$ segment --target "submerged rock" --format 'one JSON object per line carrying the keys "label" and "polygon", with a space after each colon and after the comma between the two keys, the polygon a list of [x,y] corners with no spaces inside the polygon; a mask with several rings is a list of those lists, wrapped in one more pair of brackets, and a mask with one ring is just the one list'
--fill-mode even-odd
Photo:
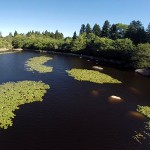
{"label": "submerged rock", "polygon": [[94,66],[91,68],[99,70],[103,70],[103,68],[99,66]]}
{"label": "submerged rock", "polygon": [[135,72],[140,74],[144,76],[150,76],[150,69],[136,69]]}

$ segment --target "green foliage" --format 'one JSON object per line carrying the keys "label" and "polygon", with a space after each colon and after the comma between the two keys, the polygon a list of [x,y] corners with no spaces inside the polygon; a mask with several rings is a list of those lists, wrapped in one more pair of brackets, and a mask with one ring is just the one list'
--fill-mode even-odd
{"label": "green foliage", "polygon": [[64,52],[70,52],[72,47],[72,38],[66,37],[68,38],[65,38],[61,48]]}
{"label": "green foliage", "polygon": [[90,24],[88,23],[86,26],[86,33],[87,35],[92,32]]}
{"label": "green foliage", "polygon": [[118,38],[125,38],[125,35],[128,28],[128,25],[120,23],[119,23],[117,24],[116,24],[118,36]]}
{"label": "green foliage", "polygon": [[[142,141],[148,139],[149,139],[150,135],[150,120],[148,120],[148,121],[144,123],[145,125],[144,124],[144,129],[143,129],[139,132],[135,131],[136,134],[133,136],[133,140],[134,138],[138,143],[142,144]],[[144,115],[149,119],[150,119],[150,107],[148,106],[138,106],[137,111],[142,114]]]}
{"label": "green foliage", "polygon": [[0,38],[0,48],[12,49],[12,38],[6,37],[2,38]]}
{"label": "green foliage", "polygon": [[18,33],[15,29],[14,36],[14,37],[18,35]]}
{"label": "green foliage", "polygon": [[80,35],[73,41],[72,45],[72,49],[71,47],[72,51],[76,51],[83,50],[86,48],[86,33],[84,33]]}
{"label": "green foliage", "polygon": [[96,40],[94,41],[97,47],[97,50],[101,51],[104,50],[110,50],[114,49],[113,42],[114,44],[114,41],[108,38],[96,38]]}
{"label": "green foliage", "polygon": [[40,81],[39,82],[29,81],[22,81],[20,82],[8,82],[0,85],[0,123],[0,128],[2,128],[6,129],[10,126],[12,126],[12,120],[15,116],[14,111],[20,108],[18,107],[26,103],[31,103],[37,101],[42,101],[42,98],[46,92],[46,90],[50,88],[49,85],[45,84]]}
{"label": "green foliage", "polygon": [[36,31],[31,31],[26,34],[18,34],[16,30],[15,33],[14,38],[11,33],[6,37],[0,37],[0,49],[6,48],[10,49],[15,48],[19,48],[35,50],[43,50],[52,51],[69,52],[86,55],[90,55],[103,58],[108,59],[108,62],[113,63],[117,62],[124,67],[130,67],[134,68],[145,67],[149,67],[149,50],[148,46],[140,46],[140,43],[150,42],[150,24],[145,32],[144,28],[140,21],[133,21],[128,25],[120,23],[111,25],[107,19],[103,26],[101,32],[100,26],[97,24],[94,25],[92,31],[90,24],[82,24],[79,36],[74,31],[73,37],[69,37],[63,38],[63,34],[57,31],[55,33],[47,31],[42,32]]}
{"label": "green foliage", "polygon": [[102,37],[104,37],[109,38],[110,34],[110,24],[108,20],[107,19],[104,23],[104,24],[102,28]]}
{"label": "green foliage", "polygon": [[76,30],[73,34],[73,37],[72,37],[74,41],[77,37]]}
{"label": "green foliage", "polygon": [[15,48],[23,48],[23,46],[25,42],[25,36],[23,36],[18,34],[16,35],[15,35],[14,39],[13,37],[12,46]]}
{"label": "green foliage", "polygon": [[146,43],[147,44],[138,44],[138,45],[135,51],[134,52],[133,56],[132,57],[133,64],[134,68],[146,68],[150,67],[150,44]]}
{"label": "green foliage", "polygon": [[86,31],[86,27],[83,23],[81,26],[80,33],[81,34],[85,33]]}
{"label": "green foliage", "polygon": [[99,36],[100,38],[101,34],[101,29],[99,25],[97,24],[96,23],[93,27],[92,32],[93,33],[97,36]]}
{"label": "green foliage", "polygon": [[81,81],[88,81],[90,82],[103,84],[104,83],[120,83],[122,82],[118,80],[113,78],[110,76],[103,73],[101,73],[98,71],[83,69],[70,69],[72,70],[67,70],[66,72],[75,79]]}
{"label": "green foliage", "polygon": [[150,118],[150,107],[148,106],[138,106],[137,111],[141,113],[147,117]]}
{"label": "green foliage", "polygon": [[57,31],[59,30],[56,30],[55,35],[55,39],[63,39],[63,34],[59,32]]}
{"label": "green foliage", "polygon": [[118,39],[119,35],[117,29],[117,25],[113,24],[110,29],[110,38],[114,40]]}
{"label": "green foliage", "polygon": [[145,43],[146,41],[146,33],[143,26],[142,27],[142,23],[139,21],[134,21],[136,20],[132,21],[128,27],[127,31],[125,36],[128,38],[130,38],[136,45],[140,43]]}
{"label": "green foliage", "polygon": [[52,60],[52,58],[50,57],[45,56],[42,56],[38,57],[31,58],[26,62],[25,66],[27,67],[27,71],[38,71],[40,73],[45,73],[52,72],[53,71],[53,67],[49,67],[42,64],[46,63],[48,60]]}
{"label": "green foliage", "polygon": [[146,31],[146,39],[149,44],[150,42],[150,23],[149,23],[147,28]]}
{"label": "green foliage", "polygon": [[115,40],[114,45],[115,49],[118,50],[124,50],[122,51],[127,50],[133,50],[134,49],[134,45],[132,41],[130,39],[126,38],[124,39],[119,39]]}

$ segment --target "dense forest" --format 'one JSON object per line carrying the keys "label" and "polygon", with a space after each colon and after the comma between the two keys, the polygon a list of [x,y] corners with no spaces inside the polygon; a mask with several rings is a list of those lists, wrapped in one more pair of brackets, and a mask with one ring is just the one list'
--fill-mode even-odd
{"label": "dense forest", "polygon": [[3,37],[0,32],[0,48],[6,48],[11,49],[16,48],[20,48],[32,50],[44,50],[51,51],[68,52],[93,56],[113,61],[118,61],[123,67],[134,68],[150,68],[150,22],[146,30],[140,21],[132,21],[129,25],[120,23],[111,25],[107,19],[101,28],[99,24],[95,24],[92,28],[89,23],[87,24],[82,24],[79,33],[74,32],[72,37],[64,37],[62,32],[61,34],[57,29],[55,33],[47,31],[42,32],[35,31],[31,31],[26,34],[21,34],[16,31],[12,34],[10,32],[8,36]]}

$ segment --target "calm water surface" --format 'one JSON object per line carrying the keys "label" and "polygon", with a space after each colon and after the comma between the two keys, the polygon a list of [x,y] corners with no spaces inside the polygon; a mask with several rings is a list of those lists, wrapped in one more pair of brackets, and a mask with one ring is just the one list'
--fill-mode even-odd
{"label": "calm water surface", "polygon": [[[46,65],[54,66],[54,71],[51,73],[41,74],[34,72],[26,72],[24,65],[29,58],[43,55],[39,53],[25,52],[21,52],[19,53],[0,55],[0,83],[4,83],[10,81],[15,81],[32,80],[37,81],[41,80],[51,86],[50,90],[45,94],[43,102],[37,102],[30,104],[26,104],[20,107],[20,109],[15,112],[16,116],[13,121],[13,126],[8,128],[7,130],[0,129],[0,150],[149,150],[150,148],[149,139],[145,140],[142,145],[138,143],[131,137],[134,135],[134,131],[140,131],[144,128],[143,124],[147,119],[136,113],[137,105],[145,105],[150,106],[150,78],[143,77],[133,72],[129,72],[103,66],[104,68],[103,72],[123,82],[120,84],[98,84],[86,82],[80,82],[68,76],[65,70],[68,70],[72,68],[81,68],[92,69],[92,65],[96,65],[95,61],[79,58],[74,56],[54,55],[48,55],[53,57],[53,60],[46,63]],[[124,101],[119,102],[109,98],[112,94],[121,97]]]}

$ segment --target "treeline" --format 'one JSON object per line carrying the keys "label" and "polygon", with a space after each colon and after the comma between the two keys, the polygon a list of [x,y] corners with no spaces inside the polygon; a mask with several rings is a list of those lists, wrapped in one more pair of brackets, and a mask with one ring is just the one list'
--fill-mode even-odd
{"label": "treeline", "polygon": [[125,67],[140,68],[145,68],[150,67],[150,23],[145,30],[140,21],[133,21],[128,25],[119,23],[111,25],[107,19],[101,29],[100,25],[96,24],[92,27],[88,24],[82,24],[79,34],[74,32],[72,37],[68,37],[64,38],[63,33],[62,35],[57,29],[55,33],[47,31],[42,32],[35,31],[31,31],[26,34],[20,34],[15,31],[14,35],[10,34],[5,37],[0,36],[0,48],[4,47],[15,48],[32,49],[52,51],[68,52],[93,56],[107,59],[112,61],[110,62],[119,61],[121,65]]}

